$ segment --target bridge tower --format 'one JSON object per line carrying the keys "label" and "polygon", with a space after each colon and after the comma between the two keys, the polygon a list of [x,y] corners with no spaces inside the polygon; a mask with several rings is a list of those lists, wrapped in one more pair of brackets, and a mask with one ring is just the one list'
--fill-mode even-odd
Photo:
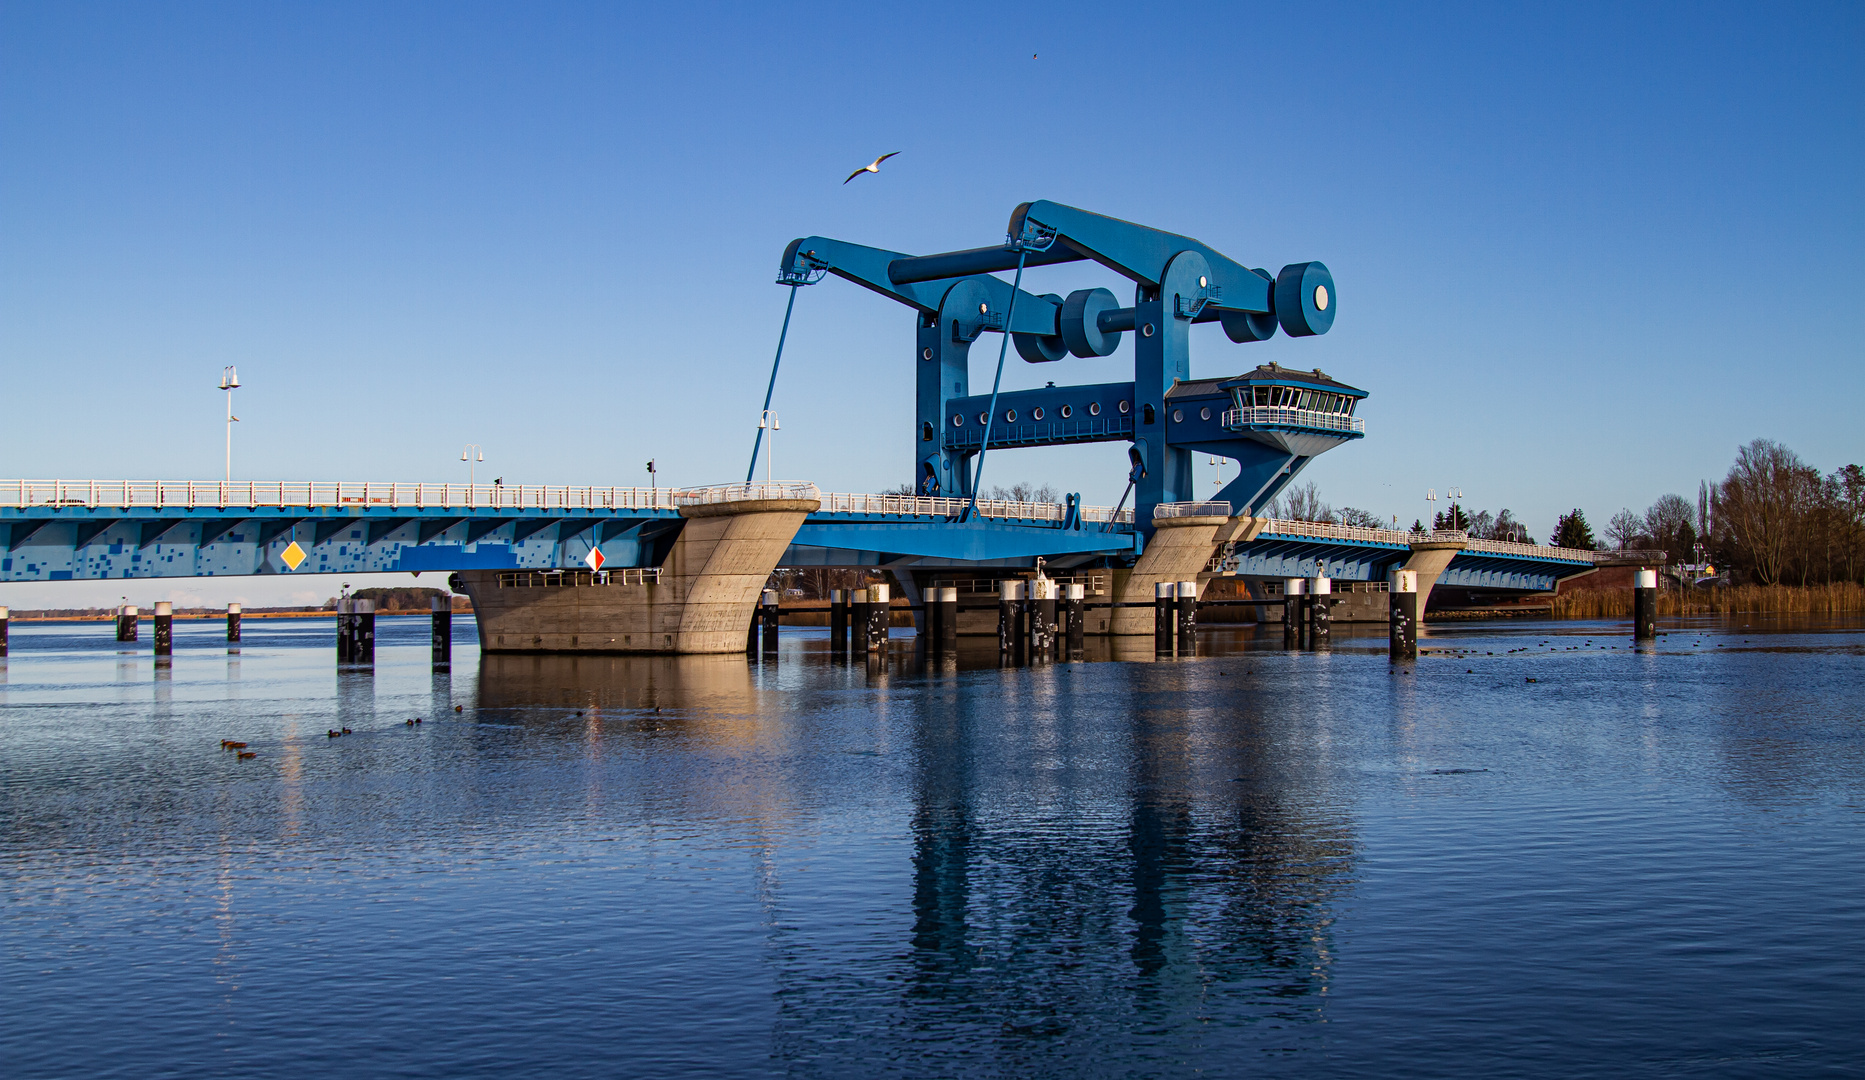
{"label": "bridge tower", "polygon": [[[1366,393],[1325,377],[1270,366],[1231,380],[1193,380],[1190,361],[1191,326],[1216,321],[1232,343],[1262,342],[1280,330],[1296,338],[1326,333],[1338,311],[1333,280],[1321,262],[1291,263],[1276,275],[1240,264],[1196,239],[1041,200],[1016,207],[1001,245],[917,257],[813,235],[791,242],[784,255],[779,282],[797,285],[832,273],[915,309],[916,404],[912,440],[916,487],[923,494],[971,496],[977,456],[989,449],[1104,441],[1130,442],[1137,526],[1149,535],[1155,506],[1196,500],[1191,467],[1197,452],[1227,457],[1239,463],[1240,476],[1217,495],[1242,514],[1265,506],[1315,454],[1364,434],[1351,412]],[[1009,333],[1019,356],[1030,364],[1111,355],[1128,332],[1134,335],[1134,381],[984,394],[972,392],[970,348],[986,332]],[[1022,291],[995,275],[1085,259],[1099,263],[1133,283],[1133,303],[1126,307],[1106,288],[1079,290],[1066,297]],[[1286,387],[1260,395],[1257,387]]]}

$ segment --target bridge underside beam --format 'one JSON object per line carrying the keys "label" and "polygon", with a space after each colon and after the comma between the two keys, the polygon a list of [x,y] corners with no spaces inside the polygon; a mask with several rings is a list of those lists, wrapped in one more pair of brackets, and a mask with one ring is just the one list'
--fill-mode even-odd
{"label": "bridge underside beam", "polygon": [[1137,538],[1130,532],[1101,532],[1093,525],[1080,529],[1021,526],[976,519],[963,524],[931,519],[925,521],[889,522],[805,522],[792,542],[793,547],[875,552],[881,559],[911,557],[980,562],[1074,555],[1135,555]]}

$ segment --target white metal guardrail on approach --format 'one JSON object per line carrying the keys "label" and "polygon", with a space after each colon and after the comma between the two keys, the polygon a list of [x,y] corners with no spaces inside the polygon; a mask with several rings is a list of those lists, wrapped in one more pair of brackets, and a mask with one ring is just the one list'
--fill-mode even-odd
{"label": "white metal guardrail on approach", "polygon": [[[745,483],[685,488],[600,487],[353,482],[271,481],[0,480],[0,506],[33,507],[232,509],[350,507],[429,509],[593,510],[675,509],[679,507],[767,499],[819,499],[822,510],[847,513],[955,517],[971,500],[857,493],[822,493],[815,484],[801,482]],[[982,517],[1059,522],[1066,518],[1066,504],[1004,500],[980,500],[975,511]],[[1084,506],[1083,521],[1131,523],[1133,511]]]}

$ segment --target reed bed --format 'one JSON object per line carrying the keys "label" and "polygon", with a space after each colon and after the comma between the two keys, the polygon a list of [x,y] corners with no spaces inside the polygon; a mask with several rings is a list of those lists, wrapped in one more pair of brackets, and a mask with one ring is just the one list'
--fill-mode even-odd
{"label": "reed bed", "polygon": [[[1743,586],[1686,590],[1662,589],[1657,598],[1657,613],[1661,616],[1749,613],[1764,614],[1833,614],[1865,612],[1865,587],[1851,582],[1813,586]],[[1631,617],[1633,601],[1632,589],[1581,590],[1553,598],[1553,618],[1586,619]]]}

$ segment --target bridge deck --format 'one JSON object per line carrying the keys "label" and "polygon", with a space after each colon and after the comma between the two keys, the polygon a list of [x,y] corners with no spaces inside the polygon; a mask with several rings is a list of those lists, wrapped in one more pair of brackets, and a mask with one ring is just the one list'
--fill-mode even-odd
{"label": "bridge deck", "polygon": [[[765,498],[807,498],[821,501],[797,533],[783,564],[799,566],[974,565],[1022,566],[1040,557],[1061,565],[1134,557],[1143,544],[1130,511],[1063,503],[980,500],[967,511],[969,500],[855,493],[824,493],[807,483],[689,488],[466,485],[420,483],[0,480],[0,581],[247,575],[284,573],[549,569],[580,565],[597,548],[610,567],[656,566],[681,528],[682,507]],[[1408,556],[1415,533],[1276,519],[1229,553],[1228,570],[1267,577],[1327,575],[1347,580],[1379,580]],[[1560,577],[1592,568],[1595,553],[1443,535],[1422,538],[1463,543],[1443,581],[1472,587],[1547,589]]]}

